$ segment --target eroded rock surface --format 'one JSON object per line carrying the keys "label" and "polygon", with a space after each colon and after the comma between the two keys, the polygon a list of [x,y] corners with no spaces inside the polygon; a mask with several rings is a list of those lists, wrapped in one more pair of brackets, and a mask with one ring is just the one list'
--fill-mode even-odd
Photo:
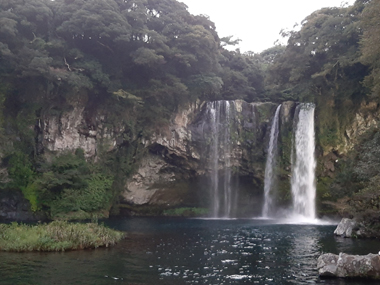
{"label": "eroded rock surface", "polygon": [[[171,204],[181,203],[189,186],[189,181],[202,177],[206,177],[211,173],[210,152],[210,142],[213,138],[207,103],[198,101],[178,111],[172,118],[169,124],[162,127],[149,136],[131,139],[147,150],[141,161],[137,161],[137,169],[127,180],[125,184],[125,190],[122,194],[125,203],[134,205]],[[47,112],[42,115],[37,127],[40,131],[40,141],[41,149],[55,152],[74,151],[78,148],[84,149],[85,158],[96,160],[101,152],[115,152],[121,147],[129,147],[123,138],[127,136],[131,142],[127,127],[122,121],[110,123],[107,111],[98,105],[93,111],[88,104],[88,98],[83,95],[71,100],[67,106],[58,112]],[[262,103],[250,103],[240,100],[230,101],[234,107],[231,133],[232,141],[229,161],[232,168],[236,170],[238,174],[255,185],[255,189],[262,189],[265,165],[265,158],[271,120],[278,105],[270,102]],[[296,103],[292,102],[284,102],[281,119],[284,123],[291,124]],[[203,184],[203,188],[191,189],[190,191],[207,192],[207,185]],[[254,199],[252,193],[242,198]],[[220,171],[223,171],[224,164],[220,164]],[[204,193],[202,200],[208,195]],[[219,151],[223,152],[223,145]]]}
{"label": "eroded rock surface", "polygon": [[125,122],[125,118],[119,118],[116,122],[115,118],[109,118],[115,115],[110,113],[110,110],[99,105],[93,107],[88,101],[87,94],[79,94],[76,99],[69,100],[61,106],[56,106],[57,110],[48,109],[44,111],[35,127],[38,131],[38,148],[40,153],[46,150],[59,153],[70,151],[74,151],[79,148],[83,149],[86,158],[96,160],[100,152],[108,152],[115,151],[118,147],[131,140],[136,140],[135,136],[130,134],[131,131]]}
{"label": "eroded rock surface", "polygon": [[[145,148],[149,150],[149,154],[143,159],[134,175],[128,179],[123,196],[127,203],[137,205],[164,203],[161,198],[169,204],[180,202],[184,194],[183,185],[188,184],[192,180],[209,175],[211,171],[212,159],[212,142],[215,136],[212,123],[212,112],[208,108],[208,104],[197,102],[184,109],[179,111],[173,116],[170,124],[143,141]],[[267,131],[277,105],[273,103],[248,103],[241,100],[230,101],[230,125],[231,139],[228,154],[229,167],[239,170],[238,174],[247,177],[253,177],[258,184],[263,180],[264,172],[265,154],[269,132]],[[225,143],[219,142],[217,151],[224,154]],[[219,169],[223,171],[224,164],[219,160]],[[207,192],[198,188],[189,191],[200,192]],[[204,183],[201,187],[208,188]],[[164,194],[171,192],[171,195]],[[203,195],[208,196],[208,192]]]}
{"label": "eroded rock surface", "polygon": [[153,203],[153,198],[157,192],[170,188],[171,184],[176,183],[176,176],[168,163],[166,163],[162,157],[155,155],[149,155],[142,160],[138,170],[126,183],[126,191],[122,194],[125,202],[136,205],[141,205]]}
{"label": "eroded rock surface", "polygon": [[349,255],[344,253],[340,253],[339,255],[328,253],[320,256],[318,259],[317,267],[319,275],[322,277],[328,277],[351,278],[363,278],[380,279],[380,256],[377,254],[370,254],[361,256],[359,255]]}
{"label": "eroded rock surface", "polygon": [[83,115],[84,107],[75,107],[71,111],[65,112],[59,117],[57,116],[47,117],[44,122],[44,127],[43,131],[44,135],[44,139],[43,143],[46,148],[51,151],[59,151],[59,152],[81,148],[84,150],[86,157],[91,157],[96,155],[96,133],[86,135],[81,129],[81,125],[83,124]]}
{"label": "eroded rock surface", "polygon": [[357,235],[358,225],[355,220],[346,218],[345,219],[344,217],[338,225],[334,232],[335,235],[349,238],[353,236],[354,235],[352,234]]}

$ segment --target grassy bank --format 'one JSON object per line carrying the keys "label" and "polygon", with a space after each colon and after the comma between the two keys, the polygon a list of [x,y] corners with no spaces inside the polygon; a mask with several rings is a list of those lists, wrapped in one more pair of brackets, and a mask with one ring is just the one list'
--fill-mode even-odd
{"label": "grassy bank", "polygon": [[77,223],[71,223],[64,221],[54,221],[48,224],[44,224],[30,225],[14,223],[10,224],[0,224],[0,250],[5,251],[14,251],[18,252],[29,251],[60,251],[82,249],[88,248],[107,247],[113,245],[119,241],[124,237],[123,233],[105,227],[105,226],[92,223],[83,224]]}
{"label": "grassy bank", "polygon": [[209,214],[209,210],[204,208],[198,208],[192,207],[194,208],[188,207],[183,207],[181,208],[176,208],[164,210],[163,213],[164,216],[183,217],[204,217],[208,215]]}

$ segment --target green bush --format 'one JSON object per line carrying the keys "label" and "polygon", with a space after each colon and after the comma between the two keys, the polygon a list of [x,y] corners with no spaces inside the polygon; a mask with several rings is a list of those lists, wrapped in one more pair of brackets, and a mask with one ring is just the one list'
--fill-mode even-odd
{"label": "green bush", "polygon": [[80,216],[83,216],[83,212],[90,213],[108,209],[110,208],[113,196],[112,187],[114,179],[113,176],[106,174],[100,169],[85,160],[82,151],[78,150],[75,155],[70,153],[63,154],[54,158],[51,163],[45,163],[44,168],[48,170],[42,174],[35,182],[35,187],[37,188],[39,201],[42,206],[49,211],[52,218],[61,217],[68,213],[75,212],[81,212]]}
{"label": "green bush", "polygon": [[33,166],[28,156],[20,151],[16,151],[9,156],[8,164],[9,166],[8,171],[10,179],[11,178],[10,182],[6,186],[6,188],[15,189],[21,190],[25,198],[30,202],[32,211],[36,211],[39,210],[39,206],[36,185],[33,183],[37,175],[33,168]]}

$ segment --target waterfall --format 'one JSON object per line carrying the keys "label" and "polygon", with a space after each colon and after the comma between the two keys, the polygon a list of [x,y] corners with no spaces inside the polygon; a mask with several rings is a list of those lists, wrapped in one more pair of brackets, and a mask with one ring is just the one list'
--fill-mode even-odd
{"label": "waterfall", "polygon": [[232,147],[231,130],[235,113],[235,105],[234,101],[216,101],[207,103],[207,108],[209,116],[209,121],[211,129],[211,135],[210,152],[211,186],[211,207],[212,217],[219,218],[221,217],[226,218],[231,217],[233,213],[236,197],[236,193],[233,193],[231,186],[231,151]]}
{"label": "waterfall", "polygon": [[277,147],[279,128],[279,116],[281,105],[279,105],[276,110],[271,126],[270,137],[267,156],[266,162],[264,184],[264,204],[262,212],[262,217],[269,217],[274,214],[273,203],[273,197],[276,177],[275,176],[276,159],[277,155]]}
{"label": "waterfall", "polygon": [[298,112],[298,119],[296,118],[295,134],[294,136],[292,152],[292,165],[291,188],[293,203],[293,215],[310,219],[315,219],[315,197],[316,193],[315,176],[315,170],[316,166],[315,153],[314,113],[315,105],[310,103],[304,103],[297,106],[296,115]]}

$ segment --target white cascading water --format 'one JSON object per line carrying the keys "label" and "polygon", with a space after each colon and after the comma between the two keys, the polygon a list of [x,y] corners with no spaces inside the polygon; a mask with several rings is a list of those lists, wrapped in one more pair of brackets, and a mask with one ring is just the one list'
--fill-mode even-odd
{"label": "white cascading water", "polygon": [[[211,126],[212,136],[212,142],[210,146],[211,190],[211,207],[212,217],[217,218],[230,218],[232,215],[234,204],[236,194],[232,193],[231,182],[231,147],[232,143],[231,136],[231,132],[232,118],[234,115],[235,106],[233,101],[217,101],[207,103],[207,107]],[[222,177],[220,178],[220,169],[224,169]]]}
{"label": "white cascading water", "polygon": [[262,211],[262,216],[266,218],[272,217],[275,212],[273,201],[273,197],[275,189],[274,190],[275,184],[275,174],[276,160],[278,151],[277,151],[279,128],[279,117],[281,106],[279,105],[276,110],[271,126],[270,137],[267,156],[266,162],[264,184],[264,205]]}
{"label": "white cascading water", "polygon": [[291,189],[293,201],[293,205],[292,216],[296,218],[307,219],[315,219],[316,214],[315,209],[315,198],[316,194],[315,175],[316,162],[315,155],[315,142],[314,119],[314,115],[315,105],[310,103],[303,103],[297,106],[296,115],[298,112],[298,118],[295,129],[295,134],[293,142],[292,163]]}
{"label": "white cascading water", "polygon": [[224,200],[224,207],[225,211],[224,213],[226,217],[231,217],[232,203],[231,175],[231,125],[230,127],[231,118],[230,103],[226,100],[225,111],[225,117],[226,125],[224,128],[224,143],[223,141],[224,149],[224,188],[223,186],[224,194],[223,192]]}

